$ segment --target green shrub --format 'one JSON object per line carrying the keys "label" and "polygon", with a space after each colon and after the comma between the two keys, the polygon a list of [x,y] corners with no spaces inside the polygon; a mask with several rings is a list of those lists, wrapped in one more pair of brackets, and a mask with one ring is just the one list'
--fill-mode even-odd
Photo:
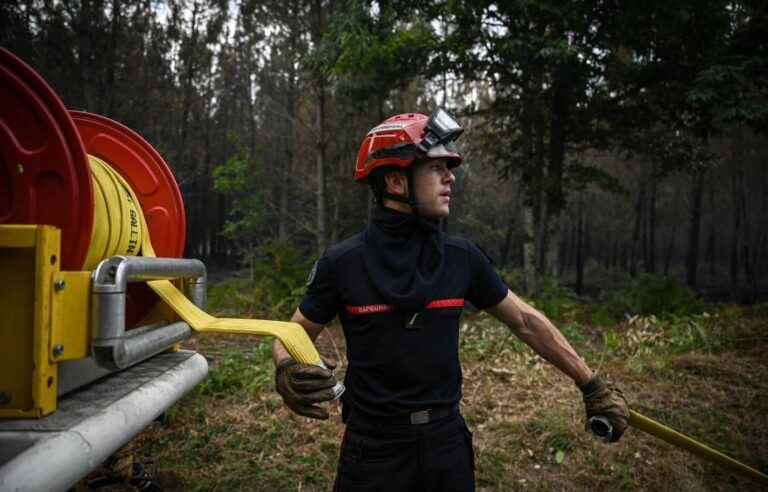
{"label": "green shrub", "polygon": [[761,303],[753,305],[750,310],[751,314],[756,317],[768,317],[768,302],[763,302],[765,303]]}
{"label": "green shrub", "polygon": [[208,299],[207,310],[215,315],[242,316],[250,315],[254,309],[252,293],[253,285],[249,279],[237,278],[233,278],[224,281],[208,284]]}
{"label": "green shrub", "polygon": [[535,304],[538,309],[544,313],[547,317],[556,322],[572,318],[576,315],[580,308],[580,304],[577,296],[572,290],[559,284],[556,278],[550,277],[546,277],[542,280],[540,292],[535,297]]}
{"label": "green shrub", "polygon": [[520,293],[525,291],[525,278],[524,271],[520,268],[509,268],[507,269],[500,269],[499,272],[500,275],[507,285],[513,292]]}
{"label": "green shrub", "polygon": [[632,280],[630,285],[610,295],[606,303],[597,310],[596,314],[604,318],[603,320],[617,320],[627,315],[686,316],[699,313],[703,310],[704,304],[690,288],[671,278],[657,276],[649,274],[641,274]]}
{"label": "green shrub", "polygon": [[262,244],[257,248],[255,259],[252,263],[252,275],[254,283],[254,301],[261,312],[267,314],[271,317],[289,317],[300,301],[305,289],[306,281],[311,265],[296,245],[285,241],[273,240]]}
{"label": "green shrub", "polygon": [[306,278],[311,266],[296,246],[291,243],[276,240],[266,242],[254,249],[250,255],[250,279],[239,278],[231,279],[211,285],[208,292],[208,309],[215,314],[244,317],[249,316],[273,319],[284,319],[290,317],[300,301],[305,291]]}

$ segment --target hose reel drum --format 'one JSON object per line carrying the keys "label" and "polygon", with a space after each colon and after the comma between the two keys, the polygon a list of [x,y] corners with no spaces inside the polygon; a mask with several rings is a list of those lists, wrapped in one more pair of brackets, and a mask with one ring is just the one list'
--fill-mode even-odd
{"label": "hose reel drum", "polygon": [[[250,319],[216,318],[204,312],[206,272],[202,261],[180,258],[184,249],[186,219],[181,195],[173,174],[158,152],[137,133],[106,117],[78,111],[67,111],[55,93],[35,71],[9,52],[0,48],[0,265],[0,277],[15,288],[0,294],[0,308],[10,329],[0,331],[0,417],[41,417],[55,410],[57,396],[115,370],[123,369],[169,348],[195,331],[277,337],[297,362],[322,365],[321,357],[304,330],[298,323]],[[334,390],[339,397],[344,389],[340,382]],[[187,295],[176,288],[181,283]]]}
{"label": "hose reel drum", "polygon": [[[186,218],[181,193],[169,167],[157,151],[137,133],[106,117],[79,111],[68,111],[42,77],[9,51],[0,48],[0,224],[28,224],[42,227],[53,226],[60,230],[60,242],[49,255],[44,276],[69,272],[91,273],[101,261],[113,255],[138,254],[139,243],[130,237],[130,226],[117,212],[129,205],[117,195],[123,185],[129,187],[137,202],[130,213],[143,212],[144,219],[133,223],[145,223],[152,246],[159,257],[180,258],[183,254],[186,230]],[[105,342],[109,349],[99,348],[99,320],[93,305],[89,282],[59,279],[47,290],[29,272],[41,271],[40,264],[20,271],[16,248],[0,250],[0,267],[7,287],[30,295],[0,295],[0,302],[9,327],[0,333],[0,356],[4,360],[0,378],[0,416],[41,416],[55,409],[56,395],[101,376],[105,372],[129,366],[189,336],[192,330],[165,309],[166,326],[131,330],[163,303],[142,280],[149,278],[178,278],[181,274],[192,275],[191,287],[197,291],[195,299],[203,308],[205,268],[200,261],[178,259],[154,277],[149,273],[167,266],[168,260],[143,257],[144,273],[140,278],[127,277],[121,297],[121,330],[112,333],[114,339]],[[38,300],[50,295],[54,305],[58,293],[80,298],[76,306],[69,305],[58,315],[44,312],[46,306]],[[67,375],[67,361],[91,355],[100,367],[79,368],[76,375]],[[4,229],[5,247],[20,241],[22,229]],[[51,325],[62,324],[58,330],[84,333],[63,335],[71,343],[60,343]],[[39,353],[32,349],[39,345],[47,346]]]}

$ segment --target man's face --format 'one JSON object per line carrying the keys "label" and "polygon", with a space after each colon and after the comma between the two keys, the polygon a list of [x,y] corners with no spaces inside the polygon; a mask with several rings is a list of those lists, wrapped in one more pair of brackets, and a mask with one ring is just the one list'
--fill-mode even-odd
{"label": "man's face", "polygon": [[447,217],[450,212],[451,187],[455,180],[455,176],[448,167],[446,159],[434,159],[419,163],[414,167],[413,175],[416,200],[419,214],[426,217],[437,219]]}

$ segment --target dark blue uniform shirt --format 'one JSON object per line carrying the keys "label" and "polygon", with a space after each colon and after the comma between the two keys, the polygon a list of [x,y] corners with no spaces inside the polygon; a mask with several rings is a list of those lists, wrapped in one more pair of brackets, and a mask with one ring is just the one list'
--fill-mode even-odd
{"label": "dark blue uniform shirt", "polygon": [[504,299],[508,290],[483,251],[472,242],[458,237],[445,237],[445,259],[436,291],[426,309],[419,313],[405,312],[385,303],[366,271],[363,258],[364,232],[331,247],[316,263],[299,309],[306,318],[318,324],[327,324],[338,314],[345,334],[349,364],[345,380],[346,391],[343,397],[344,405],[373,416],[392,416],[439,406],[456,404],[460,401],[462,377],[458,354],[459,318],[466,300],[481,309],[494,306]]}

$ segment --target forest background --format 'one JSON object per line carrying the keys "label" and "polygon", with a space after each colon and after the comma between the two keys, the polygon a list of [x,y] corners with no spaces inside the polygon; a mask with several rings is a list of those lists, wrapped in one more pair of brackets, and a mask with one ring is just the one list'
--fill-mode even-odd
{"label": "forest background", "polygon": [[371,211],[371,194],[351,178],[360,139],[374,125],[393,114],[444,107],[455,114],[467,129],[459,144],[467,159],[460,169],[446,230],[471,237],[491,255],[512,286],[527,293],[539,292],[551,278],[578,291],[598,294],[646,273],[672,278],[712,298],[749,302],[765,296],[768,265],[768,149],[763,134],[768,116],[767,14],[765,2],[712,0],[588,1],[405,1],[375,2],[356,0],[90,0],[68,1],[13,0],[0,4],[0,41],[41,73],[69,107],[106,115],[138,131],[157,147],[173,169],[182,191],[188,215],[186,256],[202,258],[211,267],[249,267],[252,284],[259,278],[271,284],[253,287],[262,308],[294,302],[313,259],[329,245],[362,229]]}
{"label": "forest background", "polygon": [[[768,470],[768,323],[768,142],[768,3],[761,0],[646,0],[638,3],[607,0],[428,1],[294,0],[8,0],[0,2],[0,42],[41,73],[68,107],[106,115],[139,132],[159,150],[173,170],[184,197],[188,230],[185,256],[204,259],[214,282],[209,288],[209,310],[216,315],[288,318],[300,299],[311,264],[326,247],[362,229],[372,211],[371,193],[351,179],[360,140],[371,127],[393,114],[445,107],[467,128],[458,145],[464,154],[445,230],[473,238],[490,254],[510,286],[549,316],[589,364],[619,382],[634,409],[681,430],[761,470]],[[616,445],[606,447],[584,432],[578,390],[489,316],[469,313],[462,318],[460,354],[464,377],[462,412],[474,433],[478,490],[753,490],[758,486],[633,429]],[[328,405],[332,419],[320,423],[292,415],[272,389],[271,345],[238,338],[196,336],[185,345],[207,355],[210,376],[127,447],[134,469],[115,458],[76,488],[83,491],[106,476],[116,490],[134,490],[114,469],[146,471],[165,490],[329,490],[333,482],[342,428],[338,406]],[[336,323],[316,340],[320,352],[339,361],[339,378],[345,369],[344,339]]]}

